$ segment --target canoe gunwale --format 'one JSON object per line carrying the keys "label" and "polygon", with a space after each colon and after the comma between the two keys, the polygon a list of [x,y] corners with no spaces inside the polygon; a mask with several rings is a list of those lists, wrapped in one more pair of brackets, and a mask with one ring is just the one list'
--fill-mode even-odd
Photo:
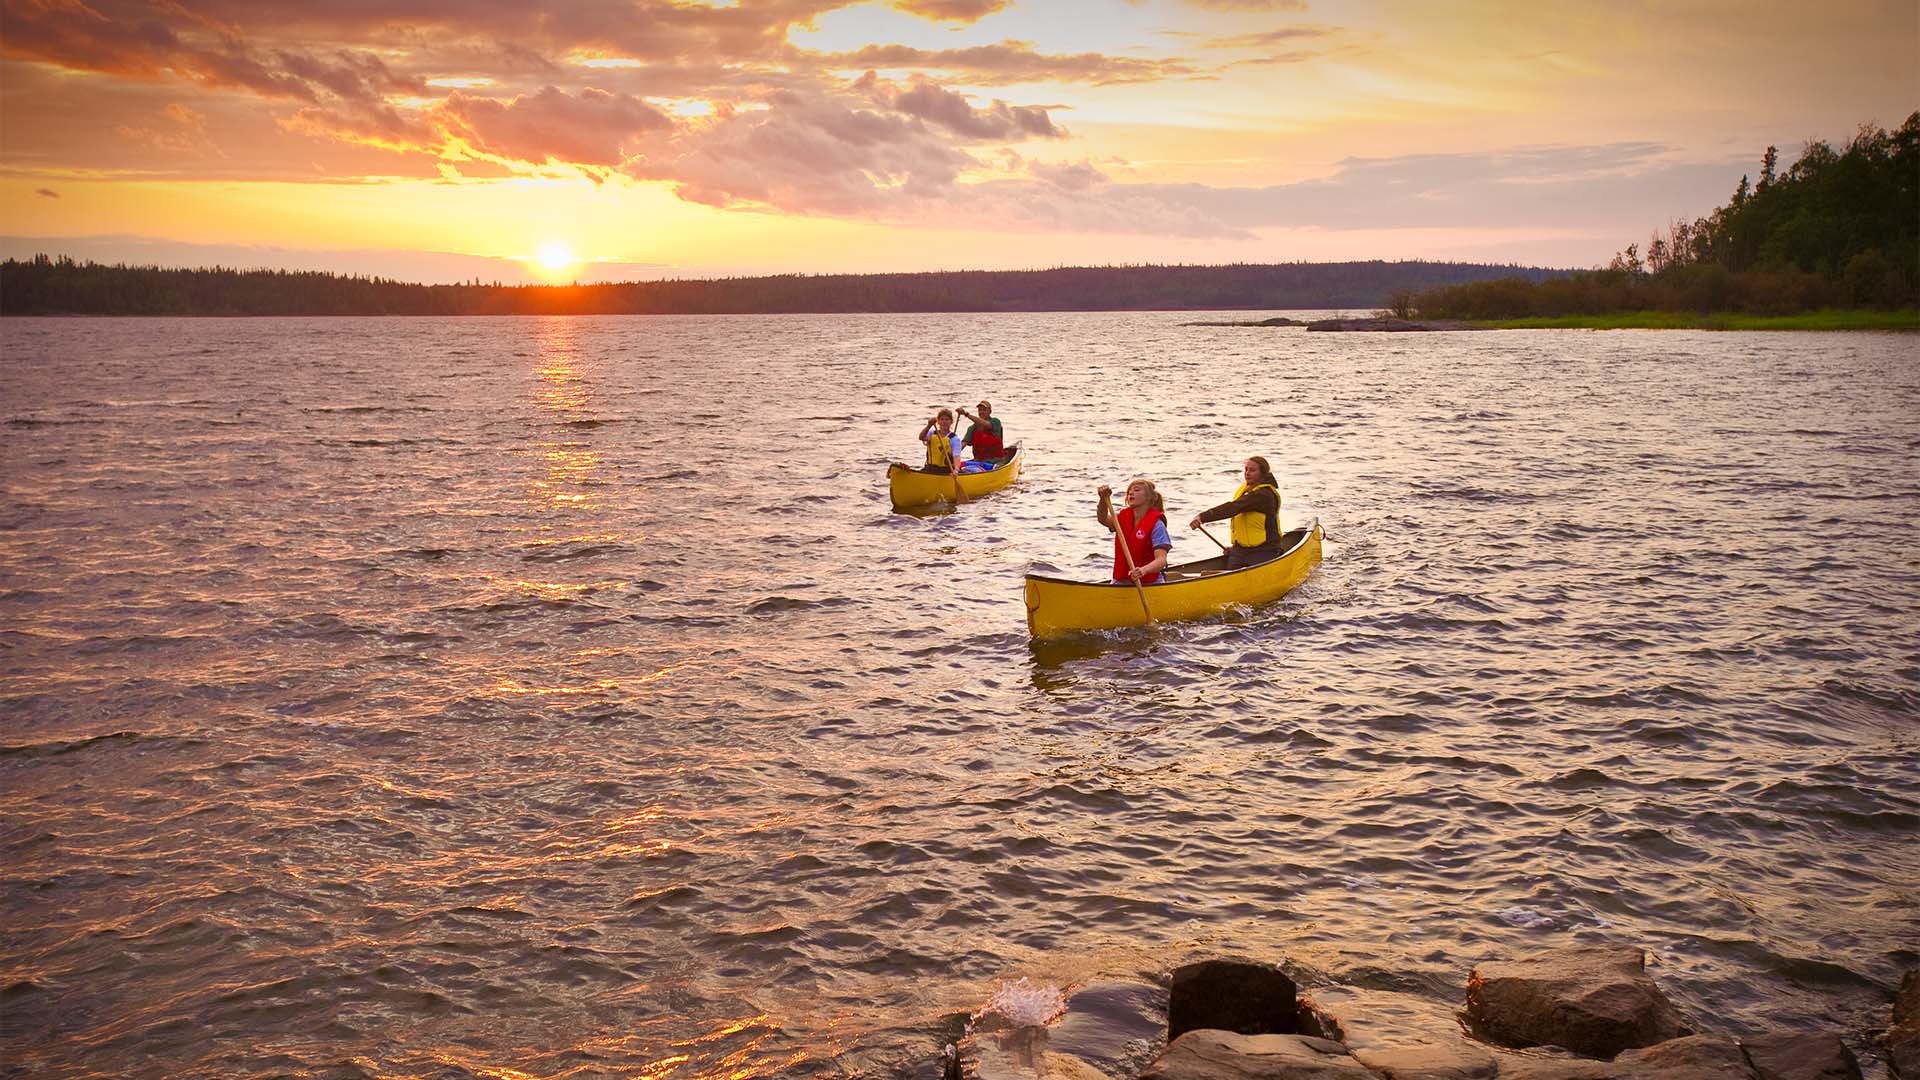
{"label": "canoe gunwale", "polygon": [[[1180,586],[1198,581],[1217,583],[1235,576],[1270,567],[1291,557],[1310,541],[1318,528],[1317,516],[1306,525],[1282,535],[1299,534],[1298,539],[1273,558],[1249,566],[1231,570],[1225,569],[1225,553],[1205,559],[1165,567],[1165,574],[1205,572],[1205,577],[1182,580],[1165,580],[1143,585],[1149,590]],[[1110,582],[1063,578],[1028,573],[1025,579],[1052,584],[1105,588],[1110,587]],[[1218,564],[1218,572],[1207,572],[1216,569],[1208,564]]]}

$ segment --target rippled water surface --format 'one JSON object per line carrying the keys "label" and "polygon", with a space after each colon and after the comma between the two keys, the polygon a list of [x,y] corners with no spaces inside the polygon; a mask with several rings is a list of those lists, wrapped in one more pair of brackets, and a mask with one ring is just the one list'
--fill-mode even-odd
{"label": "rippled water surface", "polygon": [[[886,1077],[914,1069],[1003,978],[1215,948],[1292,959],[1333,977],[1454,997],[1472,962],[1580,940],[1646,945],[1683,1010],[1729,1034],[1791,1022],[1869,1030],[1920,939],[1920,338],[1890,335],[1518,332],[1389,336],[1183,326],[1178,313],[1068,315],[410,320],[9,320],[0,325],[0,786],[0,1075]],[[1158,479],[1176,523],[1229,496],[1248,453],[1277,464],[1289,526],[1317,515],[1329,530],[1326,562],[1286,601],[1212,621],[1034,647],[1025,633],[1020,576],[1029,566],[1098,578],[1109,561],[1091,490],[1141,473]],[[1033,457],[1018,486],[948,514],[892,514],[882,475],[932,408],[988,397]],[[1176,557],[1214,550],[1178,527]]]}

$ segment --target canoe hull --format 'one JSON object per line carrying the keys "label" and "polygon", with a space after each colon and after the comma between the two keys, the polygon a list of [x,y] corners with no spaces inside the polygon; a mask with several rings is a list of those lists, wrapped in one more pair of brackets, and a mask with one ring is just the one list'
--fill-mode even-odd
{"label": "canoe hull", "polygon": [[[1253,605],[1277,600],[1298,586],[1322,559],[1322,531],[1316,518],[1305,528],[1288,532],[1286,552],[1274,560],[1241,570],[1225,571],[1225,556],[1170,567],[1168,581],[1144,587],[1146,606],[1142,605],[1141,591],[1130,586],[1080,582],[1030,575],[1024,581],[1029,630],[1036,640],[1147,624],[1148,608],[1156,621],[1175,621],[1205,618],[1237,605]],[[1186,573],[1206,576],[1182,577]]]}
{"label": "canoe hull", "polygon": [[[906,509],[955,502],[954,480],[950,476],[924,473],[896,463],[888,469],[890,498],[895,509]],[[1022,444],[1016,444],[1006,463],[988,472],[962,474],[959,478],[959,486],[969,500],[1007,487],[1016,480],[1023,465],[1024,453]]]}

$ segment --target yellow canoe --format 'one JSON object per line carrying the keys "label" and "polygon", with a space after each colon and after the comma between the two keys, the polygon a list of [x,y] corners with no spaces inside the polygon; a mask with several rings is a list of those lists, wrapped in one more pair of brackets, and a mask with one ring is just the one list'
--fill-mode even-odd
{"label": "yellow canoe", "polygon": [[1029,574],[1025,579],[1025,600],[1030,633],[1034,638],[1045,639],[1080,632],[1146,625],[1148,609],[1157,621],[1193,620],[1215,614],[1231,606],[1259,604],[1278,599],[1297,587],[1321,560],[1322,530],[1316,518],[1306,527],[1290,531],[1282,537],[1283,554],[1267,562],[1237,570],[1226,570],[1226,556],[1168,567],[1164,581],[1144,587],[1145,609],[1142,603],[1142,591],[1129,585],[1078,582]]}
{"label": "yellow canoe", "polygon": [[[888,473],[890,494],[895,510],[955,502],[955,479],[948,475],[924,473],[897,463],[890,466]],[[1017,479],[1024,459],[1022,443],[1016,443],[1004,463],[989,471],[961,474],[958,479],[959,486],[969,500],[1007,487]]]}

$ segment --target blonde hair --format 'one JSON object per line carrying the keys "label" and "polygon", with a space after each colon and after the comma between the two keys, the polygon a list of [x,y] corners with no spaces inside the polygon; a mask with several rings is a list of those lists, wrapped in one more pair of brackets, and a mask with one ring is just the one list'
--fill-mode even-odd
{"label": "blonde hair", "polygon": [[1152,509],[1164,512],[1164,500],[1151,480],[1144,478],[1136,478],[1127,485],[1128,493],[1137,485],[1144,486],[1147,497],[1147,505]]}

